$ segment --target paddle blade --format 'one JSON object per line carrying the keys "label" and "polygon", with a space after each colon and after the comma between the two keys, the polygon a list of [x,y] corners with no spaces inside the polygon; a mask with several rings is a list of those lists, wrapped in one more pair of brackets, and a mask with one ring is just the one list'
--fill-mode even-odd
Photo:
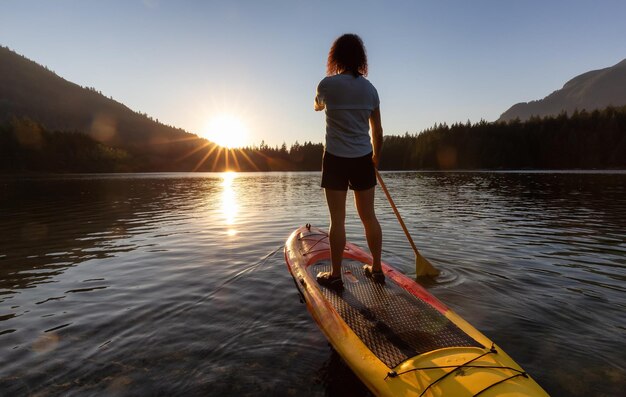
{"label": "paddle blade", "polygon": [[440,275],[440,271],[435,268],[429,261],[420,254],[416,252],[416,277],[428,276],[432,276],[432,277]]}

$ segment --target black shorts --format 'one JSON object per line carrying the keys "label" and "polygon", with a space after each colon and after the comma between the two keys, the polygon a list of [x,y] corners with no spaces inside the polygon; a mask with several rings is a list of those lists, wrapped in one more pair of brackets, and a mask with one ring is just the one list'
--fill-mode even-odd
{"label": "black shorts", "polygon": [[364,156],[355,158],[347,158],[336,156],[327,152],[324,152],[322,171],[322,178],[321,187],[333,190],[341,190],[345,191],[349,188],[357,191],[369,189],[377,185],[375,170],[372,158],[372,152]]}

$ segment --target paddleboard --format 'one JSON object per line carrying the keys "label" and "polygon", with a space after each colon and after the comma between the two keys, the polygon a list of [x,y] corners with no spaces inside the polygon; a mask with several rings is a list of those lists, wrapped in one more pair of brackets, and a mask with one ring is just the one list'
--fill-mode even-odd
{"label": "paddleboard", "polygon": [[284,253],[287,266],[310,313],[333,347],[367,387],[377,396],[434,396],[457,397],[473,396],[492,397],[520,397],[548,395],[522,368],[497,345],[456,314],[412,279],[404,275],[386,263],[382,264],[385,282],[378,282],[366,277],[362,269],[363,265],[371,263],[371,255],[350,242],[346,244],[342,264],[343,289],[338,290],[319,285],[316,279],[317,272],[331,270],[328,233],[307,224],[293,232],[286,242]]}

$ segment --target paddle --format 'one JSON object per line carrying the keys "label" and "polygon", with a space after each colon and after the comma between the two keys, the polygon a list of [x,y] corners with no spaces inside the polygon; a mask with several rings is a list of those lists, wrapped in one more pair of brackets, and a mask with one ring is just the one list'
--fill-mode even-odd
{"label": "paddle", "polygon": [[416,277],[425,276],[437,276],[440,272],[425,258],[421,255],[412,239],[406,226],[384,182],[378,170],[376,170],[376,176],[380,185],[386,196],[402,228],[415,254],[416,260]]}

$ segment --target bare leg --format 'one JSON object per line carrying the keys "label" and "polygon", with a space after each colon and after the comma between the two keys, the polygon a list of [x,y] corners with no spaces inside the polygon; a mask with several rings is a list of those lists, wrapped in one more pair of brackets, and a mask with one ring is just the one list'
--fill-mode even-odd
{"label": "bare leg", "polygon": [[382,236],[382,231],[375,214],[374,205],[375,187],[371,187],[373,188],[361,191],[355,191],[355,203],[357,210],[365,229],[366,239],[371,253],[373,257],[372,271],[377,272],[381,270]]}
{"label": "bare leg", "polygon": [[346,242],[345,223],[346,207],[346,201],[347,191],[325,189],[325,193],[331,220],[329,235],[331,253],[332,273],[331,277],[337,277],[341,276],[341,266],[343,253]]}

